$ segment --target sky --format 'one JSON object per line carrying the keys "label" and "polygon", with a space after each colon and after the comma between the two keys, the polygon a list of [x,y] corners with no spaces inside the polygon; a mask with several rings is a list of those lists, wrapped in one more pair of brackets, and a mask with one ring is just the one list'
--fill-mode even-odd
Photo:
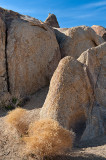
{"label": "sky", "polygon": [[0,0],[0,7],[18,12],[25,15],[29,15],[30,16],[38,19],[44,22],[50,12],[51,13],[55,14],[58,20],[59,24],[61,28],[68,28],[76,26],[85,25],[87,26],[98,25],[106,27],[106,0]]}

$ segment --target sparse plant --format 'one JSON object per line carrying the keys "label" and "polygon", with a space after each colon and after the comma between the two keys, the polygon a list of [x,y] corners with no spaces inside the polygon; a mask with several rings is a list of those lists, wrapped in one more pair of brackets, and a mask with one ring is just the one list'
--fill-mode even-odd
{"label": "sparse plant", "polygon": [[8,92],[8,94],[5,94],[0,100],[0,108],[2,108],[4,110],[12,110],[18,107],[18,106],[23,107],[28,100],[29,102],[29,97],[21,97],[20,95],[16,95],[15,98],[12,94],[11,96]]}
{"label": "sparse plant", "polygon": [[10,104],[10,105],[5,106],[6,111],[7,110],[12,110],[16,108],[14,106]]}
{"label": "sparse plant", "polygon": [[16,104],[16,103],[18,99],[15,97],[12,98],[12,103],[15,104]]}

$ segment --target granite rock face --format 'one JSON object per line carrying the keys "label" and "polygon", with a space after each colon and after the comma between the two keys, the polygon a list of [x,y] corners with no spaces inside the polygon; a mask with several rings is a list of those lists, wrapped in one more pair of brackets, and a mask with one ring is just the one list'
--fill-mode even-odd
{"label": "granite rock face", "polygon": [[101,37],[96,34],[92,28],[85,26],[78,26],[80,27],[64,28],[62,29],[61,27],[60,29],[54,28],[54,29],[56,36],[57,40],[59,44],[62,57],[69,56],[74,57],[76,60],[82,53],[83,52],[90,48],[95,47],[104,42],[104,41]]}
{"label": "granite rock face", "polygon": [[[106,43],[104,43],[96,47],[89,49],[81,54],[81,56],[76,60],[72,58],[69,56],[62,59],[59,64],[51,80],[49,91],[46,99],[41,111],[40,115],[41,119],[47,117],[52,118],[56,120],[64,127],[68,129],[72,128],[76,133],[78,137],[82,135],[81,141],[82,140],[90,139],[103,134],[105,133],[106,107],[106,98],[105,100],[106,94],[106,81],[105,77],[106,71],[105,63],[106,49]],[[80,130],[80,128],[82,130],[82,134]]]}
{"label": "granite rock face", "polygon": [[77,59],[86,66],[87,66],[88,72],[88,74],[90,81],[91,82],[94,94],[94,101],[93,103],[91,112],[89,112],[89,117],[87,121],[87,124],[86,129],[82,137],[82,140],[84,140],[88,139],[89,135],[92,138],[103,134],[106,133],[106,96],[106,42],[102,44],[96,47],[97,48],[92,48],[88,50],[81,54],[81,56]]}
{"label": "granite rock face", "polygon": [[42,87],[48,84],[50,80],[52,75],[58,64],[61,57],[60,58],[60,53],[58,44],[56,40],[56,38],[53,32],[50,28],[38,21],[32,22],[26,22],[22,20],[18,19],[19,20],[14,20],[11,24],[11,26],[8,31],[8,43],[7,47],[8,67],[10,85],[10,89],[12,93],[19,92],[21,95],[26,94],[31,94],[33,93]]}
{"label": "granite rock face", "polygon": [[45,21],[44,23],[52,27],[60,28],[60,27],[57,20],[56,16],[53,14],[49,14],[49,15]]}
{"label": "granite rock face", "polygon": [[94,25],[91,27],[97,34],[97,35],[101,36],[106,42],[106,28],[102,27],[103,26]]}
{"label": "granite rock face", "polygon": [[[48,85],[53,73],[57,66],[61,58],[59,47],[53,30],[48,26],[42,22],[34,18],[32,18],[28,16],[24,16],[12,11],[5,10],[1,8],[0,9],[0,18],[1,16],[3,22],[0,24],[4,23],[6,27],[1,30],[2,32],[2,38],[4,38],[0,43],[3,43],[0,48],[2,51],[1,53],[3,58],[2,65],[3,66],[1,77],[5,80],[3,76],[5,71],[3,69],[8,69],[8,84],[9,92],[15,96],[16,94],[19,95],[23,96],[31,94],[35,92],[42,87],[46,85]],[[4,61],[6,61],[6,66],[4,66]],[[5,45],[5,40],[6,38],[6,43]],[[4,83],[4,81],[0,83]]]}
{"label": "granite rock face", "polygon": [[87,68],[89,72],[89,78],[91,82],[94,92],[95,96],[95,100],[98,101],[96,102],[102,106],[106,106],[106,98],[105,100],[106,94],[106,78],[105,80],[106,76],[106,42],[94,48],[92,48],[82,53],[80,57],[78,59],[80,62],[87,66]]}
{"label": "granite rock face", "polygon": [[[83,64],[82,64],[76,60],[69,56],[67,56],[61,60],[51,80],[49,91],[47,97],[43,106],[41,110],[40,117],[41,119],[46,117],[51,118],[58,121],[62,126],[68,129],[72,129],[71,128],[75,131],[77,129],[76,126],[78,126],[78,123],[80,123],[79,125],[84,124],[85,125],[86,120],[88,116],[87,114],[88,110],[90,110],[91,107],[93,102],[93,92],[92,87],[90,83],[87,75],[84,68]],[[84,129],[82,128],[81,128],[82,130]]]}

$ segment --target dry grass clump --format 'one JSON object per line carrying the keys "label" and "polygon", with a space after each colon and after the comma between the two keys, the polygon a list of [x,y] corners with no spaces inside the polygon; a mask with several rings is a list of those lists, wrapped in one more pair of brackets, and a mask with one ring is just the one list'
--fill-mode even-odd
{"label": "dry grass clump", "polygon": [[20,108],[16,108],[16,109],[9,112],[7,113],[9,114],[5,117],[5,121],[11,125],[12,127],[16,128],[18,132],[22,134],[26,134],[26,133],[28,129],[28,123],[24,118],[27,113],[27,110]]}
{"label": "dry grass clump", "polygon": [[61,126],[58,123],[58,122],[51,119],[43,119],[45,120],[40,120],[37,122],[32,123],[29,127],[28,133],[28,137],[24,137],[23,139],[27,146],[26,147],[26,151],[28,154],[32,154],[36,155],[40,157],[40,159],[45,156],[53,156],[57,154],[63,153],[66,149],[71,148],[72,148],[74,137],[74,133],[69,131],[65,129]]}

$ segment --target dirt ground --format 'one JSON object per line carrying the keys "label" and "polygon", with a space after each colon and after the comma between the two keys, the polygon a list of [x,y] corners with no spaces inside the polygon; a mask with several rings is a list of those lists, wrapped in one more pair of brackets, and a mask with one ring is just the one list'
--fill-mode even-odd
{"label": "dirt ground", "polygon": [[[30,156],[26,157],[24,154],[24,145],[22,139],[22,138],[17,132],[17,131],[10,126],[5,123],[5,116],[7,113],[7,111],[5,110],[0,110],[0,160],[35,160],[36,158],[32,156]],[[101,136],[103,137],[98,137],[87,142],[82,142],[80,143],[69,152],[67,154],[54,157],[52,157],[52,160],[106,160],[106,136]],[[48,87],[46,87],[42,89],[38,91],[38,92],[31,96],[30,101],[22,108],[25,108],[29,110],[30,115],[34,115],[35,119],[37,120],[39,119],[39,115],[40,109],[42,106],[44,102],[48,91]]]}

